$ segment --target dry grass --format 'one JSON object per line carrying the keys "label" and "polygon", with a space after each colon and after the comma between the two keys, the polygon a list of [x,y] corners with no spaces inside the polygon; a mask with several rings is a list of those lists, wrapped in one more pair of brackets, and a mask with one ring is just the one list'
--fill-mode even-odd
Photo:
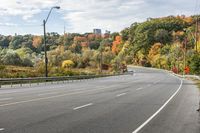
{"label": "dry grass", "polygon": [[[6,66],[4,70],[0,70],[0,78],[11,78],[34,77],[39,77],[44,76],[44,70],[42,65],[41,70],[37,67],[29,67],[11,66]],[[83,69],[77,68],[73,68],[69,70],[62,70],[61,68],[51,67],[51,69],[49,71],[49,76],[65,76],[72,75],[70,76],[77,75],[92,75],[99,74],[99,69],[95,68],[81,68]],[[110,71],[103,71],[104,74],[110,74]]]}

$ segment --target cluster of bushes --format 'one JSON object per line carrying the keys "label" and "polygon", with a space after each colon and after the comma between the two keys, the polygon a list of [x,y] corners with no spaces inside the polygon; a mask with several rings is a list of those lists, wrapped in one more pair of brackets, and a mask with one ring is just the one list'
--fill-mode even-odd
{"label": "cluster of bushes", "polygon": [[24,53],[26,52],[25,49],[11,50],[13,49],[0,49],[0,64],[5,65],[10,65],[23,66],[27,66],[25,67],[29,66],[29,67],[33,66],[33,63],[31,59],[31,53]]}

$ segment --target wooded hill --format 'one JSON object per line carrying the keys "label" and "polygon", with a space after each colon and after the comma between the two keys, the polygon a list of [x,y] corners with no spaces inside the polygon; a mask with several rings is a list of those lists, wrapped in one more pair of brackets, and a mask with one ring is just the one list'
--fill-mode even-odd
{"label": "wooded hill", "polygon": [[[196,26],[196,21],[199,16],[167,16],[169,17],[157,18],[150,18],[146,21],[141,23],[133,23],[131,26],[124,29],[118,33],[100,35],[91,33],[80,34],[74,33],[68,33],[64,35],[60,35],[54,32],[47,34],[47,46],[49,62],[49,69],[50,75],[67,75],[74,69],[82,69],[93,70],[96,74],[99,69],[99,64],[102,58],[102,64],[107,65],[109,69],[106,72],[114,72],[119,71],[122,64],[132,64],[145,66],[149,66],[171,70],[182,73],[185,67],[189,66],[192,73],[200,74],[200,40],[198,31],[199,27]],[[35,75],[24,74],[22,77],[33,76],[43,76],[44,60],[44,53],[43,36],[25,35],[8,36],[0,35],[0,63],[3,67],[0,68],[2,74],[1,77],[11,77],[6,75],[7,71],[6,67],[9,65],[15,65],[23,67],[33,67],[37,74]],[[62,64],[70,61],[72,65],[68,64]],[[18,77],[21,77],[20,73]]]}

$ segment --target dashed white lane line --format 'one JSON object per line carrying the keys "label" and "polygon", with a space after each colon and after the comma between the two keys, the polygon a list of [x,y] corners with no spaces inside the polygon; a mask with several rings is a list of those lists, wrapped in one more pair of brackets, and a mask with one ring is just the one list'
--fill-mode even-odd
{"label": "dashed white lane line", "polygon": [[3,131],[4,129],[5,128],[0,128],[0,131]]}
{"label": "dashed white lane line", "polygon": [[153,83],[156,84],[160,82],[162,80],[158,80]]}
{"label": "dashed white lane line", "polygon": [[46,95],[57,94],[57,92],[52,92],[48,93],[38,94],[38,96],[42,96]]}
{"label": "dashed white lane line", "polygon": [[121,96],[126,95],[126,93],[122,93],[117,95],[116,96],[116,97],[120,97]]}
{"label": "dashed white lane line", "polygon": [[181,82],[179,87],[176,91],[163,105],[150,117],[141,125],[131,133],[137,133],[144,127],[156,116],[164,109],[167,105],[177,94],[180,90],[182,86],[183,82],[183,80],[179,78],[178,78]]}
{"label": "dashed white lane line", "polygon": [[137,88],[136,91],[142,90],[144,88],[141,87],[139,88]]}
{"label": "dashed white lane line", "polygon": [[86,107],[93,105],[93,103],[88,103],[90,104],[87,104],[73,108],[73,110],[76,110]]}
{"label": "dashed white lane line", "polygon": [[0,101],[5,101],[13,99],[14,98],[1,98]]}

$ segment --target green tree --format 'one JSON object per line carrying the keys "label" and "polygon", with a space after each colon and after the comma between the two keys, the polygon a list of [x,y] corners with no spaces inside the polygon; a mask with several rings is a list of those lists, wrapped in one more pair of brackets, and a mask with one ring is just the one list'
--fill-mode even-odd
{"label": "green tree", "polygon": [[195,74],[200,74],[200,54],[196,53],[197,54],[193,54],[189,62],[189,65],[191,69],[191,72]]}
{"label": "green tree", "polygon": [[3,64],[8,65],[15,65],[19,66],[22,65],[22,61],[18,54],[12,50],[8,50],[6,54],[3,56],[2,60]]}
{"label": "green tree", "polygon": [[163,29],[159,29],[157,30],[156,30],[154,38],[155,38],[155,41],[160,42],[162,44],[171,43],[172,41],[172,34],[170,34],[167,30]]}

